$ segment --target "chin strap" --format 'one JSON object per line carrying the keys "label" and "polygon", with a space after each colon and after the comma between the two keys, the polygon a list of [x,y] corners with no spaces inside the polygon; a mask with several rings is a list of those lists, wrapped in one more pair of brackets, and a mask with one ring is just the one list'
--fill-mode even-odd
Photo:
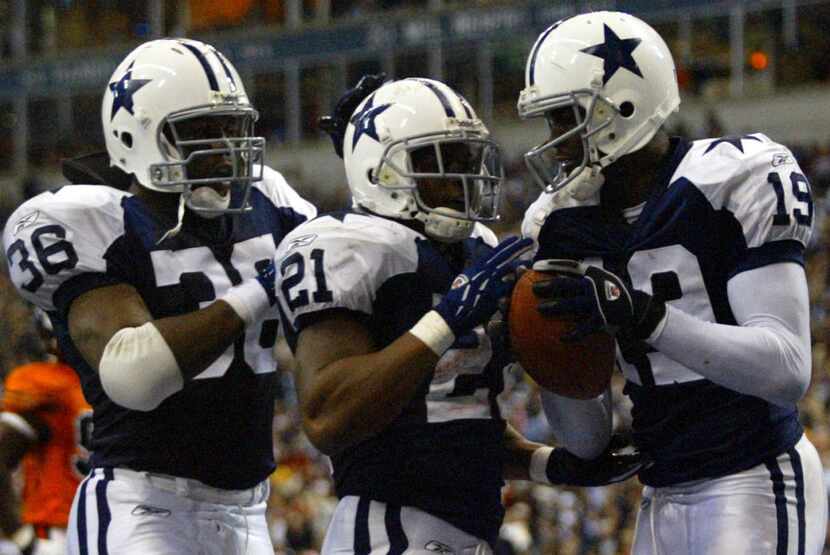
{"label": "chin strap", "polygon": [[600,169],[595,166],[588,166],[574,171],[575,175],[571,176],[572,181],[564,188],[570,196],[579,201],[586,201],[597,195],[601,187],[604,183],[604,177]]}
{"label": "chin strap", "polygon": [[163,235],[156,245],[159,245],[169,238],[175,237],[181,231],[183,224],[185,209],[187,201],[187,197],[189,197],[189,192],[185,192],[181,193],[177,213],[177,224]]}
{"label": "chin strap", "polygon": [[453,242],[465,239],[469,237],[472,231],[474,225],[473,221],[456,218],[446,215],[431,212],[426,214],[423,220],[425,233],[429,236],[439,241],[446,242]]}

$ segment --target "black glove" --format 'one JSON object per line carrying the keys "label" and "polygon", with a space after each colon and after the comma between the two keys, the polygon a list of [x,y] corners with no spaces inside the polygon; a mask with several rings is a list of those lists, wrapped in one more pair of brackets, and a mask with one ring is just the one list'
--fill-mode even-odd
{"label": "black glove", "polygon": [[548,459],[545,473],[550,483],[554,485],[589,487],[602,486],[624,481],[652,465],[651,460],[634,448],[627,437],[621,434],[614,434],[604,453],[594,459],[588,460],[579,458],[563,448],[555,448]]}
{"label": "black glove", "polygon": [[76,157],[62,160],[62,173],[67,180],[74,184],[107,185],[123,191],[128,190],[132,182],[131,175],[114,166],[110,166],[110,159],[106,150]]}
{"label": "black glove", "polygon": [[376,90],[382,86],[387,74],[381,73],[364,75],[355,86],[345,92],[338,101],[332,115],[321,117],[318,123],[319,128],[330,135],[336,154],[343,159],[343,141],[348,123],[354,111],[361,102]]}
{"label": "black glove", "polygon": [[549,280],[535,282],[533,289],[534,294],[541,299],[537,309],[544,315],[576,318],[578,322],[573,331],[562,335],[561,340],[567,342],[576,342],[591,334],[601,330],[615,336],[621,330],[630,331],[636,339],[646,339],[651,335],[665,315],[666,307],[663,301],[642,291],[634,289],[616,275],[602,268],[571,260],[557,259],[535,261],[533,270],[558,274]]}

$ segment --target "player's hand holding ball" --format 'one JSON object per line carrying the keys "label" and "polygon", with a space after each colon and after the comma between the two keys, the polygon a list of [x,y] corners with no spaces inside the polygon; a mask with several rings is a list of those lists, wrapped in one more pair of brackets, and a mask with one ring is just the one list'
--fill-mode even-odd
{"label": "player's hand holding ball", "polygon": [[561,336],[564,342],[577,342],[598,331],[603,331],[612,336],[623,330],[630,331],[636,339],[645,339],[651,335],[665,314],[665,304],[646,293],[632,288],[616,275],[602,268],[573,260],[559,259],[550,259],[536,261],[533,266],[534,271],[553,274],[551,279],[534,282],[533,291],[540,300],[538,308],[543,315],[554,317],[569,317],[577,320],[576,327]]}
{"label": "player's hand holding ball", "polygon": [[650,295],[632,288],[619,277],[605,269],[572,260],[549,259],[535,262],[532,269],[522,276],[513,292],[509,317],[510,343],[520,364],[540,386],[565,397],[580,399],[594,398],[607,390],[614,367],[615,353],[614,335],[621,332],[630,333],[637,339],[648,338],[665,314],[665,304]]}
{"label": "player's hand holding ball", "polygon": [[579,341],[564,342],[562,337],[571,334],[580,322],[572,316],[556,317],[547,316],[540,311],[539,304],[549,299],[537,297],[535,289],[536,284],[546,284],[553,279],[553,275],[530,269],[522,274],[513,291],[507,316],[510,347],[520,365],[539,386],[562,396],[577,399],[591,399],[601,394],[607,389],[614,366],[615,346],[613,337],[602,331],[588,335]]}

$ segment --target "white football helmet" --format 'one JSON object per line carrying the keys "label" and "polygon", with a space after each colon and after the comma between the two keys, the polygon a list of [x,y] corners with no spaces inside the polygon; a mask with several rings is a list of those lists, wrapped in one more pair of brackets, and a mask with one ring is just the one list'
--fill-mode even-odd
{"label": "white football helmet", "polygon": [[[441,82],[419,78],[409,78],[384,84],[357,107],[346,129],[343,148],[346,174],[355,206],[379,215],[404,220],[414,219],[423,223],[427,235],[441,241],[455,241],[468,237],[476,221],[492,221],[497,219],[499,194],[503,176],[500,150],[467,101],[451,88]],[[463,185],[463,202],[459,194],[454,201],[435,205],[430,204],[426,189],[437,183],[460,192]]]}
{"label": "white football helmet", "polygon": [[[251,183],[262,179],[262,157],[265,142],[263,138],[251,136],[258,113],[250,103],[238,73],[231,63],[212,46],[191,39],[160,39],[145,43],[133,50],[115,70],[104,93],[102,104],[102,117],[105,140],[111,164],[134,176],[141,186],[157,191],[182,194],[182,204],[207,217],[247,210]],[[224,157],[223,171],[205,175],[195,169],[209,157]],[[222,197],[204,185],[231,184],[232,193]]]}
{"label": "white football helmet", "polygon": [[[526,67],[526,85],[517,102],[520,118],[546,117],[552,110],[571,106],[577,123],[570,131],[545,142],[525,154],[526,163],[539,184],[549,191],[559,190],[584,172],[595,175],[614,161],[645,146],[670,114],[677,110],[680,101],[674,62],[668,47],[654,29],[639,19],[624,13],[603,11],[579,15],[559,21],[541,33],[530,52]],[[582,139],[582,163],[571,168],[557,161],[555,147],[576,134]]]}

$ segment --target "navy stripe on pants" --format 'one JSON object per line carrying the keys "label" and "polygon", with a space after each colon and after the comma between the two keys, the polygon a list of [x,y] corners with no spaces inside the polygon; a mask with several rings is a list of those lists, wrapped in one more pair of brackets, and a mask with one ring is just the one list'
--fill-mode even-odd
{"label": "navy stripe on pants", "polygon": [[369,531],[369,524],[368,519],[371,500],[365,497],[360,497],[358,503],[355,521],[354,542],[354,549],[355,555],[368,555],[371,550]]}
{"label": "navy stripe on pants", "polygon": [[408,540],[403,529],[401,518],[401,506],[397,505],[387,505],[385,516],[385,525],[390,545],[388,555],[400,555],[409,547]]}
{"label": "navy stripe on pants", "polygon": [[798,527],[798,555],[805,555],[806,545],[806,520],[805,516],[806,502],[804,492],[804,474],[800,456],[794,447],[787,451],[791,458],[791,463],[793,468],[796,486],[796,503]]}
{"label": "navy stripe on pants", "polygon": [[108,550],[106,541],[106,537],[111,519],[111,513],[106,496],[106,491],[108,483],[113,480],[114,476],[112,468],[104,468],[104,479],[100,481],[96,484],[96,497],[98,516],[98,555],[108,555]]}
{"label": "navy stripe on pants", "polygon": [[77,514],[78,524],[77,522],[78,533],[79,549],[80,555],[88,555],[87,535],[86,516],[86,490],[89,481],[94,474],[94,471],[82,482],[78,498]]}
{"label": "navy stripe on pants", "polygon": [[788,539],[788,524],[785,491],[785,485],[782,471],[776,459],[773,459],[765,463],[770,473],[775,501],[777,516],[777,546],[776,555],[787,555]]}

